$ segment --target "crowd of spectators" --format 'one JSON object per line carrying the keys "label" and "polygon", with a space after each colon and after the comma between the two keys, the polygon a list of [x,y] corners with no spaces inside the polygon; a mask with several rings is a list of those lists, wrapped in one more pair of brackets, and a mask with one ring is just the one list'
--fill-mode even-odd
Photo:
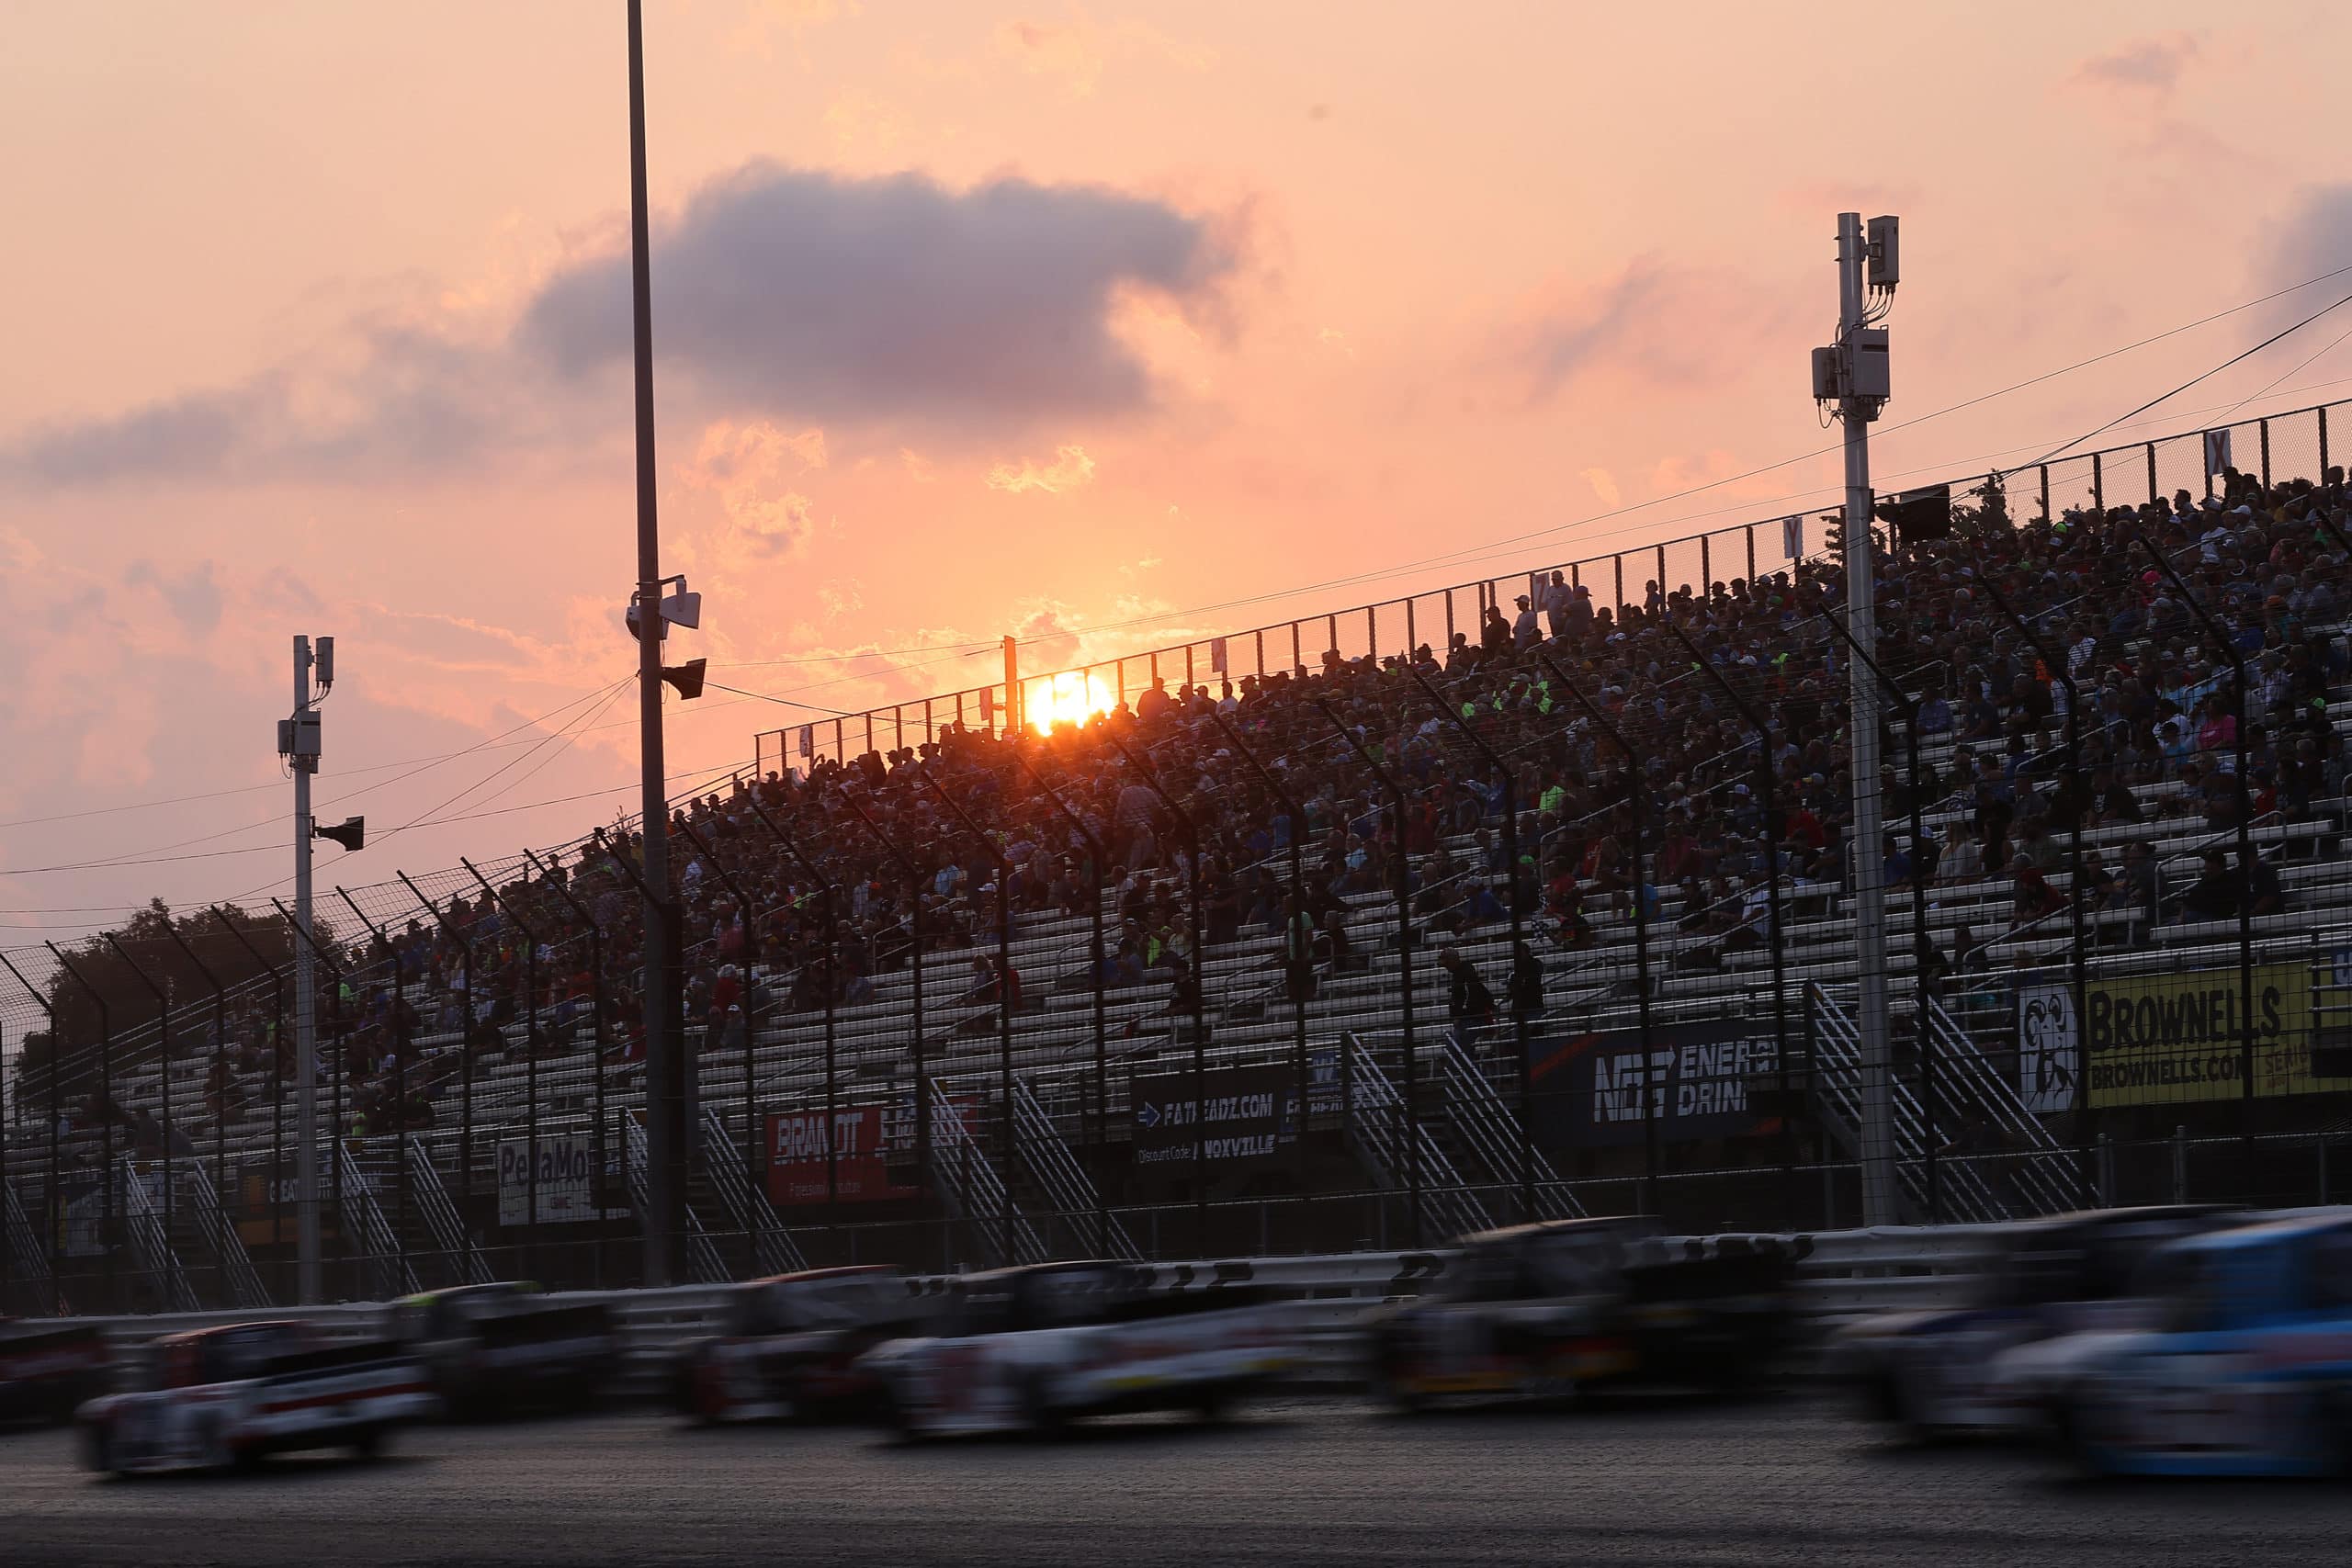
{"label": "crowd of spectators", "polygon": [[[1361,900],[1404,894],[1426,944],[1440,950],[1450,1017],[1458,1023],[1544,1010],[1549,983],[1644,910],[1679,967],[1709,965],[1769,940],[1768,868],[1777,862],[1787,896],[1824,902],[1848,883],[1853,826],[1845,653],[1820,614],[1847,596],[1836,561],[1804,560],[1757,579],[1645,588],[1620,606],[1556,571],[1438,647],[1172,689],[1157,681],[1135,701],[1040,737],[951,728],[923,744],[749,781],[679,806],[670,842],[684,931],[686,1016],[720,1050],[780,1015],[867,1005],[922,940],[936,1003],[981,1021],[1095,977],[1088,945],[1001,966],[995,932],[1106,902],[1102,983],[1155,998],[1125,1008],[1123,1032],[1156,1030],[1193,1010],[1209,957],[1238,957],[1211,987],[1220,1006],[1249,993],[1306,998],[1322,976],[1380,964],[1349,928]],[[2018,525],[1963,514],[1948,538],[1899,541],[1877,570],[1878,662],[1919,702],[1917,773],[1884,712],[1885,882],[1942,900],[1988,881],[2008,885],[2007,928],[1962,926],[1939,965],[1981,970],[1985,942],[2050,924],[2075,899],[2156,922],[2284,909],[2277,868],[2217,849],[2173,864],[2155,847],[2167,834],[2222,835],[2239,820],[2310,822],[2336,810],[2346,763],[2325,702],[2344,675],[2351,510],[2340,469],[2318,484],[2225,476],[2214,493]],[[628,834],[553,856],[493,896],[453,894],[379,942],[353,943],[324,1013],[353,1131],[429,1123],[471,1059],[579,1051],[594,1032],[612,1062],[639,1060],[643,1034],[638,845]],[[2068,882],[2065,840],[2075,825],[2144,829]],[[1463,950],[1500,935],[1517,890],[1528,938],[1487,974]],[[2241,738],[2226,659],[2201,610],[2249,672]],[[2027,615],[2067,680],[2021,635],[2000,604]],[[1945,825],[1914,841],[1905,818],[1916,803]],[[2195,607],[2154,562],[2143,538],[2178,570]],[[1505,799],[1517,801],[1517,864],[1506,850]],[[1402,788],[1401,812],[1357,747]],[[1295,895],[1287,870],[1295,839],[1306,874]],[[1770,726],[1761,753],[1744,708]],[[605,973],[590,969],[591,920]]]}

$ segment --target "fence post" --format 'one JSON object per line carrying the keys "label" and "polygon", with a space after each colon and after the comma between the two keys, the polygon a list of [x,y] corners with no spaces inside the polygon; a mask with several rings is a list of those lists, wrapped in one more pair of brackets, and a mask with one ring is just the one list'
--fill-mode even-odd
{"label": "fence post", "polygon": [[909,915],[911,975],[912,1050],[913,1095],[919,1198],[930,1193],[932,1107],[929,1100],[924,1037],[923,935],[922,920],[923,874],[919,863],[885,833],[863,806],[844,793],[837,795],[906,875],[910,897]]}
{"label": "fence post", "polygon": [[174,1119],[171,1114],[171,1092],[170,1032],[172,1010],[168,990],[159,986],[138,965],[110,931],[105,933],[105,941],[145,987],[155,997],[158,1006],[158,1054],[164,1113],[162,1151],[165,1174],[164,1186],[164,1224],[166,1236],[174,1231],[175,1187],[172,1168]]}
{"label": "fence post", "polygon": [[1766,857],[1767,905],[1771,966],[1779,1098],[1781,1103],[1782,1153],[1782,1193],[1785,1223],[1793,1229],[1795,1164],[1793,1118],[1790,1115],[1786,1004],[1785,947],[1778,838],[1780,817],[1770,726],[1678,626],[1666,627],[1691,657],[1696,667],[1721,691],[1756,737],[1758,762],[1757,767]]}
{"label": "fence post", "polygon": [[2155,443],[2152,441],[2145,445],[2146,466],[2148,487],[2148,502],[2154,504],[2159,498],[2159,494]]}
{"label": "fence post", "polygon": [[[116,1233],[118,1213],[115,1199],[118,1173],[114,1164],[113,1113],[117,1110],[112,1092],[110,1021],[105,998],[52,942],[44,943],[62,968],[90,997],[99,1015],[99,1052],[101,1095],[109,1112],[100,1119],[103,1169],[102,1231],[103,1266],[110,1304],[119,1311]],[[62,1044],[52,1029],[52,1051]]]}
{"label": "fence post", "polygon": [[2258,432],[2262,484],[2267,491],[2271,482],[2269,422],[2267,417],[2258,421]]}
{"label": "fence post", "polygon": [[62,1294],[59,1251],[64,1220],[59,1191],[60,1158],[60,1123],[62,1116],[60,1066],[64,1043],[53,1007],[43,993],[27,981],[5,953],[0,951],[0,963],[17,981],[50,1021],[48,1145],[48,1168],[44,1199],[44,1235],[48,1262],[49,1299],[43,1305],[51,1313],[62,1310]]}
{"label": "fence post", "polygon": [[[403,871],[394,872],[438,924],[458,943],[468,986],[461,1007],[460,1037],[461,1111],[458,1200],[462,1208],[470,1209],[472,1198],[474,1080],[473,1061],[478,999],[486,994],[470,931],[461,927],[410,881]],[[403,1151],[401,1168],[405,1172],[406,1163]]]}
{"label": "fence post", "polygon": [[2101,454],[2095,452],[2091,454],[2092,474],[2092,489],[2095,510],[2098,512],[2103,521],[2105,513],[2103,486],[2103,462]]}
{"label": "fence post", "polygon": [[579,900],[564,882],[549,874],[527,849],[523,852],[524,859],[542,885],[552,888],[584,926],[588,952],[591,1000],[591,1054],[595,1089],[596,1131],[594,1140],[595,1179],[591,1190],[597,1221],[594,1279],[599,1289],[603,1285],[605,1193],[608,1177],[607,1121],[605,1050],[605,1005],[601,931],[593,915]]}
{"label": "fence post", "polygon": [[[337,885],[334,891],[379,943],[390,972],[388,1004],[394,1050],[394,1077],[392,1103],[387,1117],[393,1132],[396,1216],[393,1224],[396,1256],[390,1264],[396,1280],[407,1259],[409,1190],[408,1163],[401,1155],[401,1140],[405,1136],[401,1122],[406,1114],[406,1071],[411,1044],[402,971],[398,949],[390,942],[388,934],[365,915],[345,889]],[[469,1006],[476,977],[469,963]],[[338,1210],[338,1224],[345,1218]]]}
{"label": "fence post", "polygon": [[1410,874],[1406,847],[1407,798],[1401,784],[1375,757],[1326,701],[1318,697],[1313,703],[1349,747],[1388,790],[1396,826],[1393,882],[1397,912],[1401,986],[1400,1007],[1404,1038],[1404,1108],[1407,1121],[1409,1246],[1422,1246],[1422,1180],[1413,965],[1414,931],[1410,905]]}
{"label": "fence post", "polygon": [[[175,928],[166,923],[165,932],[212,990],[216,1059],[223,1071],[220,1102],[215,1112],[214,1213],[220,1229],[214,1239],[217,1258],[226,1255],[230,1224],[222,1185],[226,1170],[226,1129],[229,1117],[229,1089],[234,1076],[230,1066],[225,1012],[225,988],[218,976],[203,964]],[[168,1144],[164,1179],[168,1190],[171,1180]],[[202,1173],[199,1159],[198,1168],[199,1178]]]}
{"label": "fence post", "polygon": [[[524,940],[526,999],[525,1025],[527,1166],[526,1179],[525,1272],[537,1278],[537,1250],[542,1213],[537,1202],[539,1122],[537,1061],[539,1048],[537,959],[537,938],[509,900],[498,893],[467,858],[459,856],[461,865],[505,913]],[[402,1172],[407,1168],[404,1135],[401,1154]]]}
{"label": "fence post", "polygon": [[283,976],[277,966],[270,963],[218,905],[210,908],[217,921],[270,976],[272,988],[273,1045],[271,1067],[273,1118],[269,1192],[272,1247],[282,1247],[282,1141],[287,1060],[294,1046],[287,1032],[283,1007]]}
{"label": "fence post", "polygon": [[[1547,653],[1537,656],[1602,732],[1624,754],[1627,769],[1628,797],[1634,823],[1632,908],[1635,942],[1637,1020],[1643,1061],[1642,1089],[1645,1164],[1645,1212],[1659,1215],[1660,1152],[1654,1079],[1655,1059],[1650,959],[1646,931],[1648,918],[1645,895],[1649,885],[1644,866],[1646,782],[1642,776],[1639,756],[1622,731]],[[1528,1092],[1527,1067],[1522,1066],[1522,1097]],[[1522,1121],[1529,1110],[1522,1099]],[[1521,1055],[1525,1056],[1523,1031]]]}

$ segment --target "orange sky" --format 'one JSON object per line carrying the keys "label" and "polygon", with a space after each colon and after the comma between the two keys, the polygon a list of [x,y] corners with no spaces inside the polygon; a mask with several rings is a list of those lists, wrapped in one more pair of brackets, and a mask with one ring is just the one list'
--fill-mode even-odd
{"label": "orange sky", "polygon": [[[2352,40],[2341,7],[2157,6],[1888,7],[1856,45],[1815,6],[1015,6],[653,0],[647,18],[665,558],[706,593],[705,630],[673,647],[712,659],[714,680],[842,707],[989,680],[996,658],[952,652],[1010,632],[1060,634],[1036,654],[1093,658],[1690,532],[1690,514],[1771,515],[1833,472],[1817,459],[1696,498],[1596,522],[1594,515],[1827,445],[1806,393],[1805,352],[1833,323],[1833,216],[1843,207],[1905,217],[1891,425],[2352,262],[2352,202],[2323,71]],[[512,746],[402,773],[554,709],[556,730],[632,663],[616,617],[634,564],[625,310],[626,96],[618,2],[332,7],[287,4],[31,8],[14,17],[0,75],[12,374],[0,379],[0,947],[74,930],[153,892],[182,904],[260,888],[286,872],[271,724],[285,711],[291,633],[336,633],[345,681],[330,709],[321,814],[365,811],[378,834],[436,807],[469,820],[416,827],[322,873],[355,884],[580,831],[626,794],[510,810],[629,783],[636,755],[626,692],[560,754]],[[2019,461],[2211,365],[2329,296],[2324,287],[1881,441],[1881,475]],[[2171,429],[2256,393],[2243,413],[2341,396],[2336,320],[2179,400]],[[722,770],[800,711],[716,694],[672,715],[673,765]],[[837,655],[920,647],[952,650],[879,682]],[[1380,582],[1282,598],[1298,585],[1393,569]],[[158,863],[34,874],[103,857]]]}

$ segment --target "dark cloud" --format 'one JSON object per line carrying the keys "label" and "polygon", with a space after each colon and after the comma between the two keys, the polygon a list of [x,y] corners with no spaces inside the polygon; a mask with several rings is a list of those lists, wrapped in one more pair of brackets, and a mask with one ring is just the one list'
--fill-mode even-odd
{"label": "dark cloud", "polygon": [[[1113,297],[1133,287],[1184,303],[1207,301],[1235,261],[1202,219],[1108,189],[1001,180],[958,193],[913,175],[860,181],[757,164],[704,187],[656,243],[653,273],[656,354],[736,406],[803,418],[854,422],[906,419],[991,430],[1056,416],[1125,412],[1147,405],[1153,394],[1148,369],[1109,329]],[[568,376],[625,364],[630,353],[628,257],[616,253],[579,263],[551,279],[526,313],[517,337],[529,351]]]}
{"label": "dark cloud", "polygon": [[[1237,258],[1227,239],[1204,218],[1106,188],[1001,180],[960,192],[912,174],[859,181],[756,163],[707,185],[654,236],[655,342],[667,395],[690,392],[715,412],[782,414],[830,423],[912,425],[952,434],[1003,434],[1061,418],[1136,412],[1155,400],[1150,370],[1111,329],[1114,302],[1125,290],[1149,292],[1204,320],[1217,313]],[[459,474],[492,457],[610,431],[621,404],[582,384],[626,368],[631,353],[628,258],[624,249],[584,255],[560,268],[526,304],[509,341],[474,343],[425,321],[356,320],[332,349],[233,383],[154,400],[119,413],[28,432],[0,446],[0,476],[51,489],[155,480],[363,480]]]}
{"label": "dark cloud", "polygon": [[2189,66],[2196,62],[2204,51],[2200,36],[2184,32],[2172,32],[2132,41],[2110,52],[2086,60],[2076,70],[2078,79],[2099,85],[2145,91],[2160,96],[2169,95]]}
{"label": "dark cloud", "polygon": [[133,562],[122,574],[125,585],[151,587],[161,596],[186,630],[197,637],[209,635],[219,624],[222,614],[222,594],[214,562],[208,558],[177,572],[164,571],[143,559]]}

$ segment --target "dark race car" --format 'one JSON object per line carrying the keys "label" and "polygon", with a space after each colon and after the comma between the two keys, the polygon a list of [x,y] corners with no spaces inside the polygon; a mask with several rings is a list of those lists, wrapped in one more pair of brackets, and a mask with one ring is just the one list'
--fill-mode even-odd
{"label": "dark race car", "polygon": [[27,1420],[58,1424],[70,1420],[80,1404],[106,1391],[112,1382],[113,1355],[101,1330],[95,1325],[0,1319],[0,1426]]}
{"label": "dark race car", "polygon": [[2006,1230],[1968,1304],[1951,1309],[1892,1313],[1863,1319],[1841,1332],[1833,1348],[1834,1364],[1860,1393],[1865,1416],[1918,1438],[2028,1430],[2041,1420],[2041,1387],[2064,1384],[2064,1369],[2032,1348],[2095,1333],[2143,1327],[2154,1309],[2136,1283],[2149,1256],[2169,1241],[2241,1224],[2244,1213],[2218,1206],[2174,1205],[2094,1211],[2023,1223]]}
{"label": "dark race car", "polygon": [[1596,1218],[1527,1224],[1472,1235],[1430,1294],[1379,1309],[1368,1320],[1368,1350],[1374,1386],[1394,1407],[1410,1411],[1434,1404],[1568,1398],[1608,1387],[1635,1384],[1729,1388],[1749,1379],[1786,1347],[1792,1329],[1792,1249],[1777,1237],[1728,1236],[1700,1241],[1665,1238],[1652,1220]]}
{"label": "dark race car", "polygon": [[503,1282],[452,1288],[406,1298],[390,1309],[387,1333],[424,1364],[433,1388],[455,1417],[479,1419],[546,1409],[577,1409],[591,1406],[604,1395],[619,1368],[620,1340],[612,1312],[605,1303],[552,1297],[529,1282]]}
{"label": "dark race car", "polygon": [[797,1419],[859,1419],[875,1414],[880,1388],[870,1372],[855,1365],[865,1352],[886,1340],[923,1333],[936,1310],[936,1301],[915,1295],[907,1280],[888,1267],[821,1269],[752,1281],[732,1288],[723,1310],[720,1333],[682,1348],[673,1379],[673,1400],[680,1412],[703,1422]]}

